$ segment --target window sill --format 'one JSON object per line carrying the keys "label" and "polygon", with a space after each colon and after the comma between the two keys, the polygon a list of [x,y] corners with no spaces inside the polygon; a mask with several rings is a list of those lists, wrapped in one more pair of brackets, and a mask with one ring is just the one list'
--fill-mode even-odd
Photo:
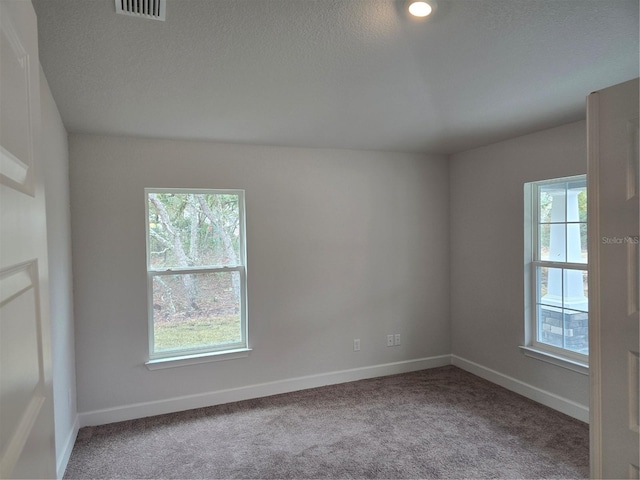
{"label": "window sill", "polygon": [[186,355],[148,360],[145,364],[149,370],[154,370],[179,367],[184,366],[211,362],[228,360],[248,357],[252,349],[250,348],[237,349],[219,352],[214,352]]}
{"label": "window sill", "polygon": [[526,356],[558,366],[585,375],[589,375],[589,368],[588,364],[582,362],[557,355],[528,346],[521,346],[519,347]]}

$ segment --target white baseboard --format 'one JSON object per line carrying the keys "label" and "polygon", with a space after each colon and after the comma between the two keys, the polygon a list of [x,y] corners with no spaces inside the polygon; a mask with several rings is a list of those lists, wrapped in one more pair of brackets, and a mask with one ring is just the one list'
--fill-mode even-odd
{"label": "white baseboard", "polygon": [[288,379],[205,393],[172,398],[163,400],[139,403],[112,408],[81,413],[79,415],[79,422],[81,427],[100,425],[122,421],[210,406],[290,392],[311,388],[415,371],[449,365],[451,364],[451,354],[371,366]]}
{"label": "white baseboard", "polygon": [[509,376],[503,374],[474,362],[470,361],[456,355],[451,355],[452,364],[471,373],[542,404],[586,423],[589,423],[589,407],[533,386]]}
{"label": "white baseboard", "polygon": [[56,465],[57,475],[58,480],[63,478],[63,477],[72,452],[77,436],[80,426],[79,417],[80,416],[76,415],[75,419],[66,441],[63,448],[62,452],[58,452]]}
{"label": "white baseboard", "polygon": [[456,355],[446,355],[438,356],[313,375],[293,378],[241,387],[128,405],[106,409],[80,413],[75,425],[75,429],[59,462],[60,466],[66,466],[79,427],[93,426],[204,407],[245,400],[329,385],[438,367],[451,364],[544,405],[587,423],[589,422],[589,410],[586,406],[541,389]]}

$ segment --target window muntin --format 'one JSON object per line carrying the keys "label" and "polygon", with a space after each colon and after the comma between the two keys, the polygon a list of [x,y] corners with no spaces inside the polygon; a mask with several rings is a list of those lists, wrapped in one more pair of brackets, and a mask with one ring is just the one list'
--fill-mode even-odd
{"label": "window muntin", "polygon": [[234,190],[146,189],[148,298],[149,320],[149,358],[156,359],[214,352],[221,352],[247,348],[246,281],[244,201],[244,191]]}
{"label": "window muntin", "polygon": [[588,301],[586,175],[537,182],[528,184],[531,197],[529,204],[531,208],[530,218],[531,250],[527,255],[530,259],[531,291],[531,342],[532,346],[579,361],[588,362]]}

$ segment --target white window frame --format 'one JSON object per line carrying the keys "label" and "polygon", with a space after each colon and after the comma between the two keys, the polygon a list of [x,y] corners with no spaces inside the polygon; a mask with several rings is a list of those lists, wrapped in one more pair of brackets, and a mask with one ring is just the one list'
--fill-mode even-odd
{"label": "white window frame", "polygon": [[[248,328],[246,270],[246,235],[245,212],[245,191],[236,189],[199,189],[177,188],[145,188],[145,232],[147,276],[148,343],[149,360],[145,363],[150,370],[235,358],[246,357],[250,349],[248,345]],[[186,268],[177,267],[165,268],[152,268],[150,259],[149,204],[149,195],[154,193],[163,194],[167,193],[178,194],[226,194],[238,196],[239,221],[239,265],[211,265]],[[153,278],[157,276],[182,274],[228,272],[239,272],[240,280],[240,308],[241,340],[236,343],[158,352],[154,350]]]}
{"label": "white window frame", "polygon": [[525,183],[525,190],[525,341],[522,349],[526,355],[535,358],[582,373],[588,374],[589,356],[577,352],[538,341],[538,327],[537,292],[538,287],[537,274],[538,267],[559,268],[566,270],[588,270],[588,263],[562,262],[538,259],[539,251],[539,191],[541,187],[552,184],[581,181],[586,181],[586,174]]}

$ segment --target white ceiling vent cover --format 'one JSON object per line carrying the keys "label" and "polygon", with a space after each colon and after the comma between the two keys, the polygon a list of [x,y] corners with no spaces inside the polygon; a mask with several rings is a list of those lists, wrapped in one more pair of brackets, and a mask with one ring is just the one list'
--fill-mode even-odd
{"label": "white ceiling vent cover", "polygon": [[166,0],[115,0],[116,13],[158,20],[165,21],[166,7]]}

